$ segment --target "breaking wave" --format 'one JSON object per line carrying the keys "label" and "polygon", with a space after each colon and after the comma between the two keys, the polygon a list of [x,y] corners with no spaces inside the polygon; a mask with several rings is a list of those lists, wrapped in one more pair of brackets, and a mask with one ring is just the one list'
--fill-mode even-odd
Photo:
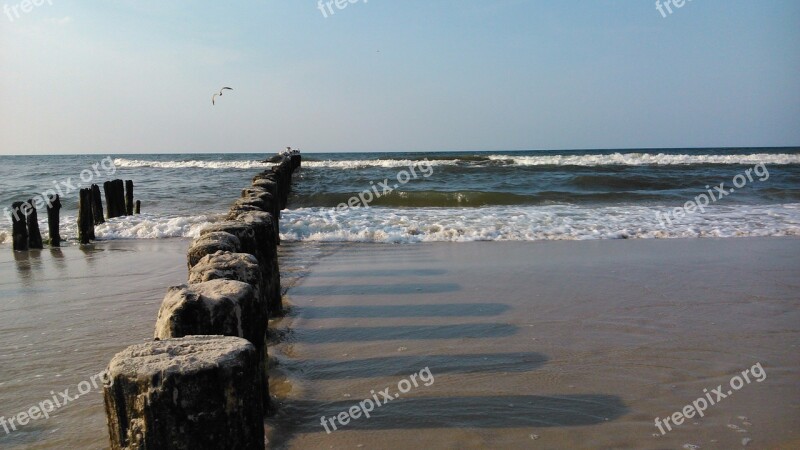
{"label": "breaking wave", "polygon": [[673,225],[661,224],[655,212],[665,213],[669,208],[638,206],[585,207],[570,205],[554,205],[534,207],[493,207],[476,209],[434,208],[396,209],[384,208],[356,208],[337,211],[331,208],[302,208],[285,212],[281,221],[282,240],[293,241],[360,242],[405,243],[432,241],[460,242],[479,241],[518,241],[724,237],[768,236],[800,236],[800,203],[757,206],[743,205],[709,207],[704,214],[691,215]]}
{"label": "breaking wave", "polygon": [[[518,156],[509,154],[501,155],[465,155],[449,157],[437,155],[423,156],[412,159],[390,159],[315,160],[313,156],[307,157],[303,163],[303,168],[350,169],[375,168],[402,168],[422,163],[432,166],[453,166],[477,168],[503,166],[666,166],[675,165],[753,165],[761,163],[769,165],[779,165],[800,164],[800,154],[776,153],[732,154],[726,155],[714,154],[618,153],[607,154],[577,154]],[[115,166],[121,168],[153,168],[176,169],[187,168],[210,169],[265,169],[271,167],[271,163],[253,160],[241,161],[219,161],[199,160],[161,161],[118,158],[114,160]]]}

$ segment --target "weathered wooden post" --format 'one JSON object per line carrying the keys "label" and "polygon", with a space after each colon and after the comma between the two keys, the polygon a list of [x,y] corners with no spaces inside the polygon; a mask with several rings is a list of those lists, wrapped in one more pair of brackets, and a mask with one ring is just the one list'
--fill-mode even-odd
{"label": "weathered wooden post", "polygon": [[116,199],[115,200],[117,213],[117,217],[126,216],[125,192],[125,188],[123,180],[117,179],[113,181],[115,187],[114,191]]}
{"label": "weathered wooden post", "polygon": [[188,281],[191,285],[219,279],[238,281],[249,284],[255,291],[262,313],[262,317],[268,317],[268,304],[266,300],[261,269],[255,256],[249,254],[220,251],[205,256],[194,266],[189,271]]}
{"label": "weathered wooden post", "polygon": [[49,200],[47,205],[48,225],[50,240],[50,247],[60,247],[61,239],[59,230],[60,222],[60,210],[62,206],[58,195],[55,195],[55,197]]}
{"label": "weathered wooden post", "polygon": [[78,236],[80,244],[88,244],[90,241],[95,239],[94,228],[94,219],[92,211],[92,200],[91,189],[81,189],[79,192],[79,199],[77,223],[78,227]]}
{"label": "weathered wooden post", "polygon": [[[261,312],[262,318],[268,318],[270,313],[269,309],[270,305],[265,282],[261,268],[257,259],[251,254],[220,251],[204,256],[195,266],[189,270],[189,285],[220,279],[231,280],[247,283],[255,290]],[[264,327],[266,337],[266,321]]]}
{"label": "weathered wooden post", "polygon": [[250,284],[239,281],[223,279],[216,279],[200,283],[170,287],[159,310],[155,333],[155,339],[175,338],[193,335],[204,335],[215,334],[245,338],[254,345],[257,351],[258,377],[261,385],[259,392],[265,406],[269,404],[269,390],[266,375],[266,338],[267,318],[255,290]]}
{"label": "weathered wooden post", "polygon": [[[273,221],[276,245],[280,245],[279,220],[277,220],[280,216],[280,210],[274,194],[268,188],[263,186],[269,186],[271,182],[273,188],[275,184],[268,180],[259,180],[260,185],[255,185],[242,190],[242,198],[257,198],[264,202],[267,208],[266,212],[270,213],[275,220]],[[233,220],[238,213],[234,210],[241,210],[245,208],[238,208],[237,202],[233,204],[228,218]]]}
{"label": "weathered wooden post", "polygon": [[[273,224],[264,217],[257,220],[230,220],[211,224],[200,231],[201,236],[217,232],[223,232],[231,234],[237,237],[241,244],[240,252],[254,255],[257,259],[262,270],[264,280],[269,283],[267,287],[268,293],[272,298],[271,302],[277,307],[280,303],[280,293],[279,270],[277,260],[277,249],[272,231]],[[271,217],[268,213],[249,212],[252,214],[262,214]],[[280,310],[274,310],[275,315],[280,315]]]}
{"label": "weathered wooden post", "polygon": [[23,202],[13,202],[11,214],[12,222],[12,230],[13,250],[18,251],[24,251],[28,250],[29,240],[26,220],[26,216],[23,211],[25,203]]}
{"label": "weathered wooden post", "polygon": [[99,186],[95,184],[91,184],[91,189],[92,199],[91,197],[92,205],[93,221],[94,225],[99,225],[105,222],[104,218],[102,202]]}
{"label": "weathered wooden post", "polygon": [[116,217],[113,202],[114,197],[113,192],[112,181],[105,181],[103,184],[103,188],[105,196],[106,202],[106,210],[107,212],[106,217],[109,219]]}
{"label": "weathered wooden post", "polygon": [[270,317],[278,317],[283,315],[283,310],[280,277],[280,272],[277,249],[277,235],[274,225],[275,221],[273,215],[267,212],[248,211],[242,212],[235,216],[235,220],[249,225],[255,232],[262,255],[259,261],[263,274],[269,313]]}
{"label": "weathered wooden post", "polygon": [[235,236],[226,232],[215,232],[208,233],[194,240],[191,245],[187,253],[187,260],[188,268],[191,269],[206,255],[213,254],[219,251],[235,252],[239,252],[241,248],[241,241]]}
{"label": "weathered wooden post", "polygon": [[285,173],[282,169],[283,165],[281,164],[272,167],[272,172],[276,175],[277,179],[277,183],[279,187],[279,193],[278,200],[281,210],[285,209],[286,203],[288,196],[288,188],[287,183],[285,177]]}
{"label": "weathered wooden post", "polygon": [[29,211],[26,217],[28,235],[29,249],[43,249],[43,244],[38,222],[38,214],[32,199],[27,202]]}
{"label": "weathered wooden post", "polygon": [[136,200],[135,205],[135,214],[140,214],[141,208],[141,202],[140,200]]}
{"label": "weathered wooden post", "polygon": [[259,397],[261,385],[258,381],[256,348],[243,338],[217,336],[190,336],[185,338],[169,339],[131,346],[113,358],[108,368],[108,385],[104,385],[104,400],[112,450],[149,449],[172,450],[261,449],[265,448],[263,417],[263,407]]}
{"label": "weathered wooden post", "polygon": [[116,179],[117,180],[107,181],[104,184],[104,188],[107,206],[107,215],[109,219],[119,217],[125,215],[126,208],[125,203],[124,185],[122,180]]}
{"label": "weathered wooden post", "polygon": [[275,220],[274,224],[275,228],[276,239],[277,245],[281,245],[279,229],[279,225],[281,214],[281,208],[279,199],[280,195],[280,190],[277,181],[277,176],[271,172],[265,172],[253,178],[253,182],[251,187],[244,190],[242,194],[243,197],[252,190],[265,190],[272,195],[272,204],[273,208],[270,212],[271,212]]}
{"label": "weathered wooden post", "polygon": [[[279,213],[283,208],[282,200],[281,199],[284,195],[284,188],[281,183],[279,174],[273,171],[266,171],[261,174],[253,178],[253,186],[267,188],[272,193],[277,204],[277,209]],[[275,217],[279,217],[279,215]]]}
{"label": "weathered wooden post", "polygon": [[134,206],[133,199],[133,180],[127,180],[123,183],[125,183],[125,207],[126,211],[125,212],[127,216],[133,215]]}

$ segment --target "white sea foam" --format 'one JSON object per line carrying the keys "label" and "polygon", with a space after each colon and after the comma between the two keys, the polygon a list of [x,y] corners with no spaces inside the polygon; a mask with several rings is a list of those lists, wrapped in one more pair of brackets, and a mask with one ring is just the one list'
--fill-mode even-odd
{"label": "white sea foam", "polygon": [[[539,166],[544,165],[567,166],[588,166],[621,165],[635,166],[658,165],[730,164],[753,165],[760,163],[772,165],[800,164],[800,154],[777,154],[763,153],[740,155],[712,155],[708,154],[692,155],[686,154],[615,153],[600,155],[543,155],[539,156],[489,155],[486,159],[499,163],[504,163],[522,166]],[[113,163],[119,168],[162,168],[171,169],[190,168],[213,169],[266,169],[274,164],[257,161],[208,161],[204,160],[158,161],[116,158]],[[335,160],[315,161],[307,160],[302,163],[304,168],[360,169],[372,167],[391,168],[400,168],[420,164],[420,160],[398,159],[368,159],[364,160]],[[450,160],[431,160],[424,163],[432,166],[444,166],[483,167],[479,161],[452,159]]]}
{"label": "white sea foam", "polygon": [[[198,236],[201,229],[208,224],[218,220],[219,216],[206,215],[179,217],[161,217],[150,214],[137,215],[117,218],[108,220],[104,223],[95,227],[95,236],[99,240],[134,239],[151,239],[185,237],[193,238]],[[62,239],[73,241],[77,240],[77,224],[74,216],[61,216],[60,232]],[[11,244],[11,229],[0,229],[0,244]],[[44,239],[49,239],[47,222],[40,220],[39,226]]]}
{"label": "white sea foam", "polygon": [[454,166],[460,164],[461,160],[432,160],[428,161],[401,159],[377,159],[373,160],[338,160],[316,161],[302,161],[302,167],[307,168],[326,168],[355,169],[372,167],[393,168],[405,168],[422,163],[422,164],[432,166]]}
{"label": "white sea foam", "polygon": [[696,214],[672,226],[662,227],[655,215],[656,210],[664,212],[665,208],[639,206],[590,207],[565,205],[519,207],[390,209],[386,208],[354,208],[342,211],[320,208],[306,208],[285,211],[281,221],[282,238],[288,241],[314,241],[403,243],[433,241],[463,242],[472,241],[520,241],[643,238],[678,238],[764,236],[800,236],[800,204],[761,206],[717,206],[707,209],[706,214]]}
{"label": "white sea foam", "polygon": [[[97,226],[95,230],[96,237],[103,240],[120,239],[149,239],[182,237],[197,238],[201,229],[218,218],[214,216],[205,215],[182,217],[161,217],[143,214],[138,215],[116,218]],[[68,228],[68,232],[77,233],[77,228],[73,231]]]}
{"label": "white sea foam", "polygon": [[117,158],[113,160],[116,168],[162,168],[171,169],[190,168],[213,169],[265,169],[273,166],[273,163],[267,163],[256,161],[215,161],[197,160],[175,161],[158,161],[140,160],[121,158]]}
{"label": "white sea foam", "polygon": [[[113,161],[117,168],[165,168],[169,169],[192,168],[215,169],[263,169],[271,167],[275,164],[256,161],[212,161],[196,160],[174,161],[156,161],[118,158]],[[388,168],[412,166],[421,162],[417,160],[397,159],[378,159],[374,160],[347,160],[303,161],[302,166],[306,168],[325,168],[354,169],[372,167],[381,167]],[[457,165],[459,160],[435,160],[426,163],[430,165]]]}
{"label": "white sea foam", "polygon": [[[771,236],[800,236],[800,203],[778,205],[732,205],[707,207],[704,214],[693,214],[671,226],[663,227],[656,218],[656,211],[664,212],[670,207],[626,206],[597,207],[568,205],[502,206],[479,208],[355,208],[339,211],[329,208],[305,208],[283,211],[281,222],[281,237],[287,241],[409,243],[420,242],[518,241],[728,237]],[[204,226],[218,220],[221,216],[160,217],[155,215],[144,214],[113,219],[95,228],[98,240],[131,239],[152,239],[182,237],[196,238]],[[77,229],[74,217],[62,217],[61,232],[63,238],[76,241]],[[11,245],[11,230],[0,226],[0,244]],[[43,236],[47,240],[47,221],[39,221]]]}
{"label": "white sea foam", "polygon": [[800,164],[800,154],[769,154],[765,153],[741,155],[706,155],[631,153],[615,153],[602,155],[551,155],[531,156],[497,155],[488,156],[490,160],[512,162],[516,165],[525,166],[553,165],[560,166],[586,166],[619,165],[639,166],[650,165],[682,165],[705,164],[729,164],[752,165],[760,163],[772,165]]}

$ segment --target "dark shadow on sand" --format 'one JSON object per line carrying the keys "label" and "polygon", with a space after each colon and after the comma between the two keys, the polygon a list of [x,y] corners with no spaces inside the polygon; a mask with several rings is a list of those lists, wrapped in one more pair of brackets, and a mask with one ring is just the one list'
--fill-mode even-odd
{"label": "dark shadow on sand", "polygon": [[[343,426],[337,422],[339,429],[352,430],[420,429],[431,428],[477,428],[566,427],[595,425],[619,418],[628,412],[628,408],[618,396],[594,394],[590,395],[563,395],[547,396],[527,395],[472,397],[431,397],[399,398],[373,410],[368,418],[362,415]],[[285,403],[273,420],[277,423],[277,428],[285,431],[282,436],[276,436],[278,441],[285,440],[291,433],[326,432],[321,423],[321,417],[331,418],[364,400],[352,400],[327,403],[302,401]],[[433,389],[434,385],[426,388],[421,383],[417,391]]]}
{"label": "dark shadow on sand", "polygon": [[296,361],[291,359],[282,365],[289,371],[296,374],[305,374],[312,380],[323,380],[393,376],[405,376],[427,366],[435,374],[455,373],[504,372],[530,372],[542,366],[549,360],[545,355],[538,353],[515,352],[509,353],[401,356],[381,357],[339,361],[325,360]]}
{"label": "dark shadow on sand", "polygon": [[320,286],[297,286],[292,289],[292,295],[315,295],[322,296],[345,295],[377,295],[424,294],[433,294],[460,291],[460,285],[452,283],[412,283],[410,284],[364,284],[342,285]]}
{"label": "dark shadow on sand", "polygon": [[409,276],[435,276],[447,274],[447,271],[443,269],[408,269],[386,270],[374,270],[344,270],[338,271],[314,272],[315,277],[351,277],[355,278],[362,277],[386,277]]}
{"label": "dark shadow on sand", "polygon": [[302,316],[309,319],[330,318],[380,318],[403,317],[474,317],[495,316],[506,312],[510,309],[509,305],[498,303],[461,303],[457,304],[400,305],[362,305],[356,306],[302,307]]}
{"label": "dark shadow on sand", "polygon": [[514,335],[517,331],[517,327],[510,324],[496,323],[480,324],[467,324],[432,326],[397,326],[375,327],[342,327],[318,329],[295,329],[287,336],[290,341],[303,343],[316,344],[344,342],[383,341],[392,340],[413,340],[483,338],[506,337]]}

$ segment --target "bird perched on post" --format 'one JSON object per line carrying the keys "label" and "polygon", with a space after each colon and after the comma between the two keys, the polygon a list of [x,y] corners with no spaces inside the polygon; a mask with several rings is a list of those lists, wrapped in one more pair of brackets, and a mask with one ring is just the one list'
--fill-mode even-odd
{"label": "bird perched on post", "polygon": [[223,91],[226,90],[233,90],[232,88],[228,87],[224,87],[220,89],[219,93],[215,93],[212,97],[212,106],[216,104],[215,103],[216,97],[221,96],[223,95]]}

